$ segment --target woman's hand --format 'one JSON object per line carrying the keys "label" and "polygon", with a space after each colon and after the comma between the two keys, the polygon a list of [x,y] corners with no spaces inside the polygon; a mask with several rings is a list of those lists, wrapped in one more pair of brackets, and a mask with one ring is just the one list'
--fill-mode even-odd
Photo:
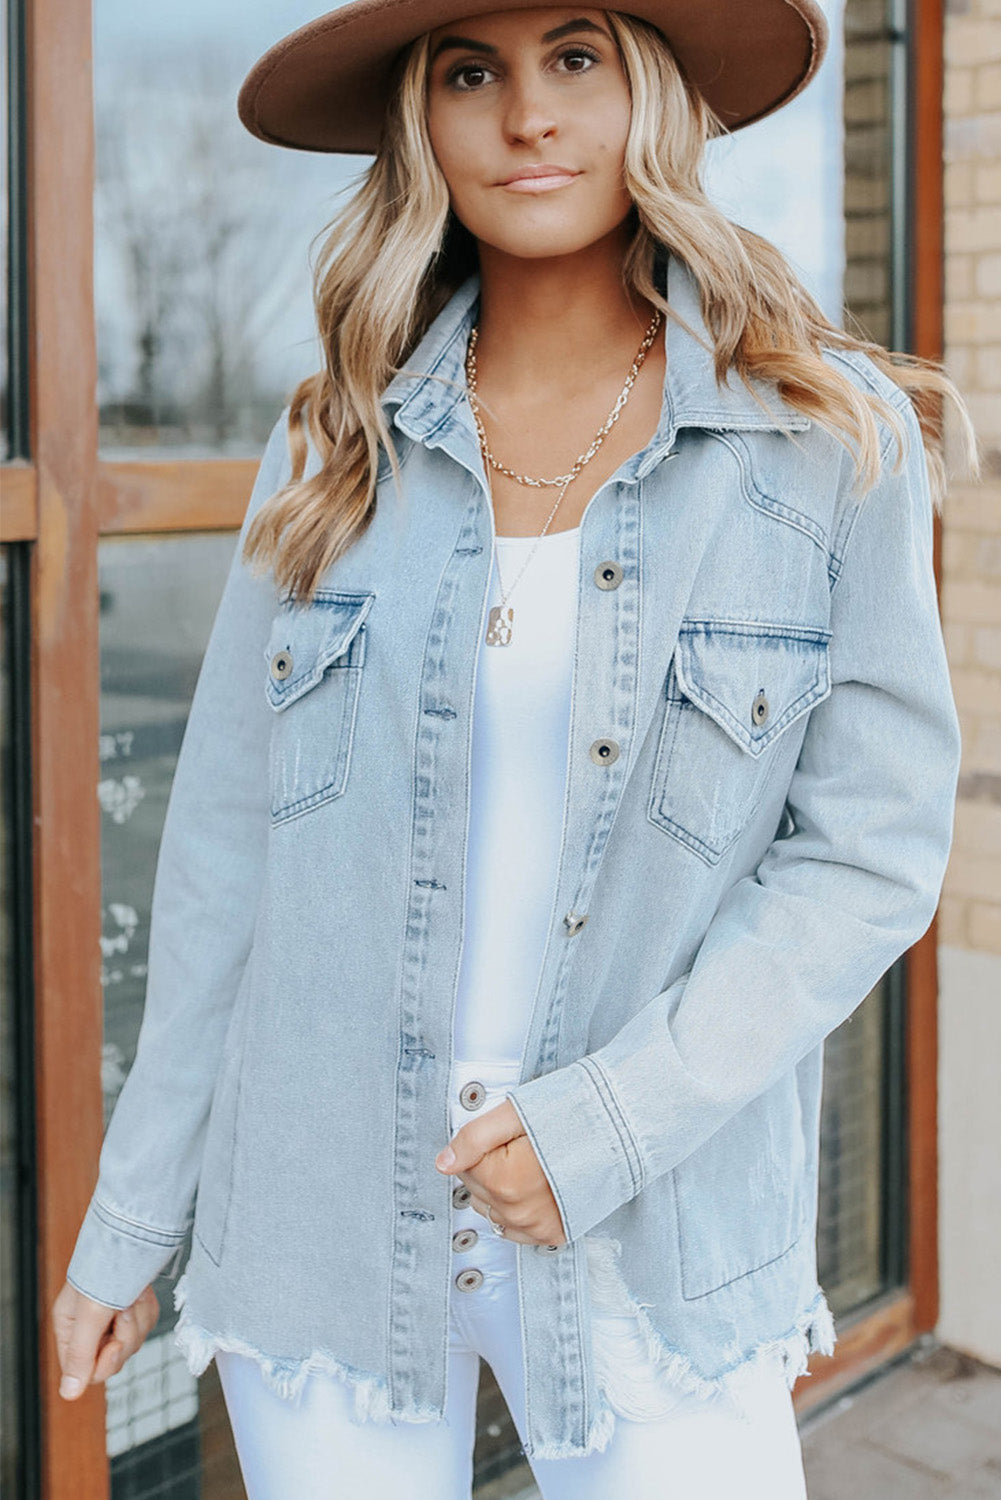
{"label": "woman's hand", "polygon": [[558,1246],[566,1243],[559,1211],[548,1182],[513,1104],[508,1100],[462,1126],[436,1160],[438,1171],[458,1176],[471,1191],[470,1205],[485,1217],[489,1208],[494,1221],[504,1227],[506,1239],[522,1243]]}
{"label": "woman's hand", "polygon": [[125,1362],[140,1346],[159,1320],[159,1304],[151,1285],[146,1287],[133,1304],[120,1310],[94,1300],[65,1282],[52,1307],[52,1320],[62,1375],[60,1395],[67,1399],[77,1399],[91,1383],[100,1383],[121,1369]]}

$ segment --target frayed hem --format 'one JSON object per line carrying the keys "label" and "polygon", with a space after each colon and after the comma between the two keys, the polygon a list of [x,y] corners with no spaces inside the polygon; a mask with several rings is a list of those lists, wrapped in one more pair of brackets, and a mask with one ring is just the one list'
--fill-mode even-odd
{"label": "frayed hem", "polygon": [[585,1457],[592,1453],[606,1450],[612,1440],[616,1423],[616,1414],[607,1404],[602,1403],[590,1427],[583,1448],[570,1442],[556,1443],[541,1443],[534,1448],[524,1447],[525,1456],[533,1460],[562,1460]]}
{"label": "frayed hem", "polygon": [[315,1373],[333,1376],[354,1387],[354,1416],[357,1421],[381,1423],[442,1421],[442,1415],[436,1408],[410,1407],[399,1410],[391,1409],[387,1383],[383,1377],[362,1371],[321,1350],[299,1359],[267,1355],[242,1339],[209,1331],[193,1321],[186,1305],[188,1288],[186,1272],[178,1282],[173,1293],[175,1309],[181,1312],[173,1333],[173,1340],[184,1356],[190,1373],[197,1378],[203,1374],[218,1351],[235,1353],[254,1360],[260,1368],[265,1385],[281,1398],[297,1404],[308,1377]]}
{"label": "frayed hem", "polygon": [[[822,1289],[786,1333],[758,1344],[749,1354],[712,1378],[697,1372],[689,1357],[669,1344],[651,1322],[645,1305],[630,1294],[618,1264],[621,1242],[605,1235],[585,1236],[592,1309],[596,1315],[592,1320],[595,1373],[601,1407],[597,1428],[603,1418],[611,1418],[607,1440],[611,1438],[616,1414],[632,1420],[655,1420],[675,1407],[688,1394],[711,1402],[728,1397],[742,1421],[750,1418],[741,1387],[763,1367],[780,1361],[789,1391],[800,1377],[809,1374],[808,1364],[811,1353],[833,1354],[836,1341],[834,1321]],[[631,1319],[626,1335],[616,1332],[607,1319]],[[646,1370],[635,1371],[639,1360],[645,1361]]]}

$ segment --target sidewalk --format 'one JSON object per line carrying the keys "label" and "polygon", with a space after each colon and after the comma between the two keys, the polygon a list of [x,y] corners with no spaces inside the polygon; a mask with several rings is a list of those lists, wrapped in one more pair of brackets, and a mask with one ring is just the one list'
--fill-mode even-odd
{"label": "sidewalk", "polygon": [[1001,1372],[928,1338],[868,1383],[804,1419],[800,1426],[810,1500],[973,1500],[1001,1500]]}
{"label": "sidewalk", "polygon": [[[1001,1500],[1001,1373],[928,1337],[920,1341],[907,1355],[828,1406],[803,1418],[800,1427],[810,1500]],[[527,1465],[478,1490],[478,1500],[540,1500]]]}

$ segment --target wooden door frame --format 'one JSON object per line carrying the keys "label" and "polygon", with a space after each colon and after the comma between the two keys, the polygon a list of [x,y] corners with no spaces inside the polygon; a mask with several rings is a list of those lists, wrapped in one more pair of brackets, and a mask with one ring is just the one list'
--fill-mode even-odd
{"label": "wooden door frame", "polygon": [[99,708],[98,667],[96,354],[93,303],[91,12],[89,0],[29,0],[26,10],[25,49],[30,472],[18,475],[18,531],[25,533],[30,491],[34,502],[30,589],[33,876],[38,1344],[43,1496],[106,1500],[109,1488],[104,1395],[96,1386],[72,1404],[58,1397],[59,1367],[51,1325],[51,1312],[91,1190],[102,1137],[101,1056],[103,1021],[99,943],[101,908],[99,806],[97,801]]}
{"label": "wooden door frame", "polygon": [[[40,1368],[43,1494],[49,1500],[108,1500],[104,1393],[96,1387],[71,1404],[58,1397],[59,1372],[49,1313],[94,1185],[103,1130],[101,1059],[104,1026],[98,936],[101,929],[100,812],[97,799],[99,714],[98,545],[100,536],[239,527],[257,466],[252,460],[117,462],[98,459],[96,332],[93,299],[93,178],[92,17],[90,0],[27,0],[25,33],[28,318],[31,459],[5,464],[0,540],[31,542],[31,651],[36,1091],[38,1246],[38,1356]],[[797,1410],[804,1412],[904,1349],[938,1320],[936,926],[907,955],[907,1074],[910,1279],[907,1287],[840,1332],[834,1358],[814,1360],[815,1374],[796,1389]],[[914,352],[941,359],[943,306],[942,153],[942,0],[912,0],[915,62],[912,75],[911,296]],[[940,526],[936,519],[936,574],[939,578]]]}

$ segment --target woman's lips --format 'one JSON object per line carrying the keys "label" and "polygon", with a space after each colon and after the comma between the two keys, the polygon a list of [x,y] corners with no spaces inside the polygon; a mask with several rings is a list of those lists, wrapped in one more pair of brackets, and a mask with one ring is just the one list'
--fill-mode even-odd
{"label": "woman's lips", "polygon": [[560,173],[544,176],[517,178],[501,185],[512,191],[535,193],[540,193],[564,186],[574,180],[578,173]]}

